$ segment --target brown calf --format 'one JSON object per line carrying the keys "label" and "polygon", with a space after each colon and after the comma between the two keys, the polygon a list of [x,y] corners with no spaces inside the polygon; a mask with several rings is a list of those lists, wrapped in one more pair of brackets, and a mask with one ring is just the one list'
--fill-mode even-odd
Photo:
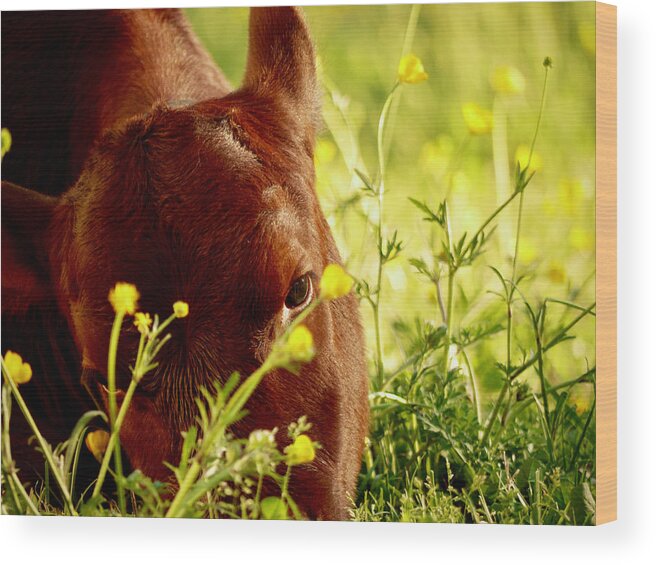
{"label": "brown calf", "polygon": [[[288,323],[311,301],[324,267],[341,260],[314,191],[313,146],[320,115],[312,44],[301,13],[297,8],[258,8],[251,11],[248,63],[243,86],[234,91],[193,35],[181,12],[165,10],[4,13],[2,37],[2,124],[10,130],[15,142],[3,165],[2,206],[2,348],[17,350],[33,365],[35,377],[23,390],[49,442],[63,441],[90,401],[80,383],[82,374],[105,380],[108,342],[113,313],[106,296],[116,280],[134,283],[142,293],[141,310],[167,315],[175,299],[189,302],[191,316],[176,323],[172,342],[161,352],[159,367],[141,382],[120,436],[131,465],[158,479],[168,478],[163,461],[177,462],[182,431],[194,423],[197,390],[238,370],[243,376],[257,368]],[[320,306],[306,321],[317,343],[317,356],[297,377],[281,370],[268,376],[248,404],[250,412],[233,430],[241,436],[256,428],[284,427],[304,414],[314,424],[310,435],[324,446],[313,463],[297,470],[290,492],[309,518],[344,519],[354,488],[367,427],[367,386],[363,334],[354,295]],[[126,388],[139,334],[127,324],[121,338],[118,366],[120,388]],[[25,445],[29,431],[16,414],[12,427],[14,449],[21,469],[30,470],[32,448]],[[300,297],[289,291],[297,281],[310,282],[308,294]]]}

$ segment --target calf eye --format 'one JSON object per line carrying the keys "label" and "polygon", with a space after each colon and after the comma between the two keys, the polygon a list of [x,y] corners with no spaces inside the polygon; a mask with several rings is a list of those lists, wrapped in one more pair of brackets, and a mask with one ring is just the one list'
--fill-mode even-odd
{"label": "calf eye", "polygon": [[308,302],[311,297],[312,291],[312,284],[309,274],[306,274],[295,280],[288,293],[285,300],[285,306],[290,310],[298,308]]}

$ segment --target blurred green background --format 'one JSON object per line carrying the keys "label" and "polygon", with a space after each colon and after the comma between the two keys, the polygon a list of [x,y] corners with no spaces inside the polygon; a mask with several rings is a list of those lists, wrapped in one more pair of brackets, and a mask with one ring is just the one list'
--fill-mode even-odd
{"label": "blurred green background", "polygon": [[[375,199],[359,197],[362,181],[353,173],[356,167],[373,176],[377,169],[376,134],[381,108],[395,80],[399,58],[406,52],[415,53],[423,62],[430,79],[418,85],[404,85],[395,105],[386,143],[387,159],[384,229],[388,236],[396,230],[406,246],[401,256],[386,267],[383,290],[384,352],[387,367],[403,362],[393,328],[395,319],[430,319],[439,325],[435,289],[417,275],[407,259],[422,256],[430,265],[439,251],[439,234],[421,219],[421,213],[407,200],[410,195],[434,208],[448,196],[452,227],[457,239],[465,231],[472,233],[509,193],[517,149],[530,146],[536,124],[544,78],[543,58],[552,57],[545,110],[532,161],[538,172],[527,189],[517,272],[528,276],[520,287],[528,299],[557,298],[587,305],[594,301],[595,71],[594,2],[503,4],[446,4],[421,6],[414,32],[409,24],[411,5],[310,7],[305,9],[317,51],[324,93],[325,128],[319,136],[316,155],[319,197],[349,270],[359,278],[373,280],[378,259],[371,221],[376,222]],[[500,284],[488,266],[492,264],[509,278],[514,247],[517,206],[516,201],[497,218],[498,228],[484,256],[457,275],[456,326],[505,320],[502,301],[489,291],[500,291]],[[248,10],[239,8],[187,9],[193,27],[234,85],[240,84],[246,58]],[[548,378],[553,382],[578,376],[594,363],[594,321],[590,317],[577,327],[577,339],[560,345],[550,355]],[[494,363],[504,357],[505,338],[500,334],[481,343],[471,361],[487,392],[498,387],[499,372]],[[471,101],[494,113],[494,132],[476,137],[469,134],[460,108]],[[516,68],[526,80],[523,92],[511,95],[495,92],[489,78],[500,65]],[[520,308],[513,358],[530,352],[533,338]],[[590,385],[580,385],[571,398],[584,409],[591,399]],[[373,351],[371,311],[363,304],[362,310]],[[554,305],[554,323],[571,313]]]}

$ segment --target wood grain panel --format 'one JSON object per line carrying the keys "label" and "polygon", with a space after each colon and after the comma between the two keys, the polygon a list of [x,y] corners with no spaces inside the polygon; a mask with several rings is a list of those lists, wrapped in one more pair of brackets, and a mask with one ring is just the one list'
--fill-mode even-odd
{"label": "wood grain panel", "polygon": [[597,297],[596,338],[597,377],[596,386],[597,409],[596,422],[597,441],[596,458],[596,523],[600,524],[615,520],[617,516],[617,374],[616,350],[617,338],[616,322],[617,268],[616,214],[617,206],[617,152],[616,141],[617,119],[617,15],[615,6],[597,3],[596,8],[596,293]]}

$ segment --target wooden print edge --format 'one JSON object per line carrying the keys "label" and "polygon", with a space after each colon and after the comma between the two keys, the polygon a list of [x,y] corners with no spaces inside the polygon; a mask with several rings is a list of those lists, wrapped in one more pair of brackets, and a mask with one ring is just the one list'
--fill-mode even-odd
{"label": "wooden print edge", "polygon": [[617,207],[617,8],[611,5],[596,2],[596,234],[596,365],[596,525],[616,520],[617,516],[617,308],[617,239],[616,235]]}

